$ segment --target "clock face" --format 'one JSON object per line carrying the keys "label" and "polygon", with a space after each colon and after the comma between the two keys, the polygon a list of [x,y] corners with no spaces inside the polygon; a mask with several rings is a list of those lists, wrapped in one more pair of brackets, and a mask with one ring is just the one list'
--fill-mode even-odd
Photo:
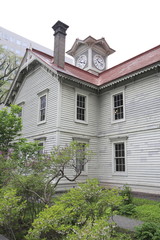
{"label": "clock face", "polygon": [[79,56],[79,58],[77,60],[76,66],[82,69],[84,68],[87,62],[87,58],[86,55],[83,55]]}
{"label": "clock face", "polygon": [[102,70],[104,69],[105,65],[105,63],[103,57],[100,55],[95,55],[93,59],[94,65],[95,65],[97,69]]}

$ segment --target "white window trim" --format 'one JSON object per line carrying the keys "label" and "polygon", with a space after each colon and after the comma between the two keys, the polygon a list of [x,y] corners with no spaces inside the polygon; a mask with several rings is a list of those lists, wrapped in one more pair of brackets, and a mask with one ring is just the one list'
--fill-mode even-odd
{"label": "white window trim", "polygon": [[[37,125],[43,124],[47,122],[47,115],[48,101],[48,95],[49,89],[46,89],[37,94],[38,96],[38,114]],[[40,121],[40,98],[44,96],[46,96],[46,109],[45,107],[46,110],[45,115],[45,119],[42,121]]]}
{"label": "white window trim", "polygon": [[40,137],[42,138],[37,138],[33,140],[38,141],[38,144],[41,144],[42,142],[43,146],[42,153],[45,153],[46,141],[46,137]]}
{"label": "white window trim", "polygon": [[[89,144],[89,140],[88,139],[78,138],[73,138],[73,141],[76,141],[80,143]],[[84,171],[81,172],[81,175],[88,175],[88,161],[84,166]]]}
{"label": "white window trim", "polygon": [[[113,124],[123,122],[125,121],[125,93],[123,89],[122,91],[118,91],[113,93],[111,96],[111,124]],[[122,94],[121,93],[123,94],[123,118],[118,120],[115,120],[114,117],[114,110],[113,112],[114,108],[114,96],[118,94]]]}
{"label": "white window trim", "polygon": [[[84,124],[88,124],[88,95],[84,94],[80,92],[76,92],[75,97],[75,122]],[[86,101],[85,116],[85,120],[84,121],[82,120],[77,119],[77,95],[80,95],[85,97]]]}
{"label": "white window trim", "polygon": [[[116,142],[116,140],[112,142],[112,175],[121,176],[126,176],[128,175],[127,162],[127,156],[126,145],[126,141],[123,139],[119,140],[117,140]],[[124,143],[125,157],[125,171],[123,172],[119,171],[115,171],[115,144],[119,144],[117,143]]]}
{"label": "white window trim", "polygon": [[23,101],[17,104],[17,105],[21,107],[21,116],[20,116],[22,120],[23,116],[24,108],[25,101]]}

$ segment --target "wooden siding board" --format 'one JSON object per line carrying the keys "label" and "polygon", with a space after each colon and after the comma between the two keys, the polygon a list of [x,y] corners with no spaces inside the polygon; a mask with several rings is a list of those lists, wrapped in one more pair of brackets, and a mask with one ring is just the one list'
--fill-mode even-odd
{"label": "wooden siding board", "polygon": [[86,124],[75,122],[75,103],[76,103],[75,99],[76,93],[76,89],[74,88],[63,84],[62,89],[62,104],[61,127],[64,129],[76,131],[80,132],[89,133],[95,135],[97,135],[97,112],[98,108],[97,99],[98,99],[97,96],[86,91],[82,90],[78,90],[79,93],[83,94],[88,96],[88,124]]}
{"label": "wooden siding board", "polygon": [[[100,134],[121,133],[119,132],[133,131],[145,126],[156,124],[159,122],[160,118],[159,112],[160,106],[160,79],[156,75],[146,79],[141,79],[141,80],[126,86],[115,89],[110,91],[105,94],[101,95],[100,100],[100,112],[98,128],[98,133]],[[111,96],[116,92],[124,90],[125,96],[125,113],[126,117],[124,122],[112,124],[111,121]]]}
{"label": "wooden siding board", "polygon": [[[58,81],[51,76],[53,75],[51,75],[43,69],[39,68],[31,74],[27,76],[23,84],[23,86],[20,90],[16,99],[15,104],[17,104],[23,101],[26,103],[23,106],[23,117],[22,115],[23,123],[23,130],[22,132],[25,137],[33,135],[41,134],[45,132],[51,131],[56,127],[57,117],[57,103]],[[44,90],[49,88],[47,103],[47,119],[46,123],[38,125],[38,120],[39,97],[37,94]]]}

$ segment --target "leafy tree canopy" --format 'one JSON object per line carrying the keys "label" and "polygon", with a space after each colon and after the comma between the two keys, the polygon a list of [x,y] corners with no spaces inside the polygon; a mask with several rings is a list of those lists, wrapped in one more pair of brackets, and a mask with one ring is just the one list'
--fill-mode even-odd
{"label": "leafy tree canopy", "polygon": [[8,90],[10,85],[14,78],[20,62],[21,60],[21,58],[13,53],[14,52],[9,51],[5,49],[0,45],[0,102],[1,104]]}
{"label": "leafy tree canopy", "polygon": [[12,141],[18,136],[20,135],[20,132],[22,128],[21,118],[17,115],[21,112],[21,107],[13,105],[12,104],[11,108],[3,108],[0,112],[0,148],[1,154],[4,152],[9,151],[7,150],[13,146],[13,145]]}

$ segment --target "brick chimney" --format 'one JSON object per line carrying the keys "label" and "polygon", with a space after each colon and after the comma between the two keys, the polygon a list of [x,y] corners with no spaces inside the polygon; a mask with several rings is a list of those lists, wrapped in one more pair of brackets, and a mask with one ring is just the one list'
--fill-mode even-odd
{"label": "brick chimney", "polygon": [[68,26],[62,22],[61,21],[57,21],[53,27],[52,27],[55,32],[54,33],[54,63],[59,67],[64,68],[65,58],[65,42],[66,30],[67,30],[69,26]]}

